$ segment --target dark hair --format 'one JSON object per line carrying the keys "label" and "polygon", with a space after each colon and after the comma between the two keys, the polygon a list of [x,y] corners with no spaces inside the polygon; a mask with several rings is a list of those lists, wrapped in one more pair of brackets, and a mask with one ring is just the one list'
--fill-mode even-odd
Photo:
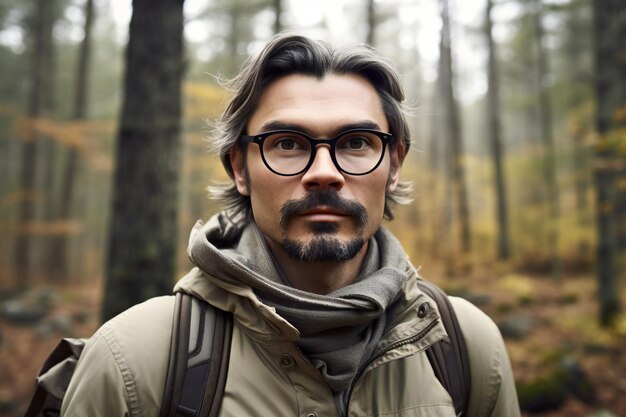
{"label": "dark hair", "polygon": [[[357,74],[368,80],[378,93],[394,140],[392,147],[400,146],[401,163],[410,146],[410,134],[404,111],[401,104],[404,99],[404,93],[401,86],[400,76],[396,68],[380,56],[371,47],[361,46],[343,49],[334,49],[324,43],[302,36],[282,33],[274,36],[258,54],[250,58],[243,64],[240,74],[227,84],[232,96],[223,114],[217,122],[211,139],[214,150],[218,151],[222,162],[229,176],[233,178],[233,171],[230,161],[231,149],[236,146],[258,104],[264,89],[274,80],[290,74],[303,74],[322,78],[327,74]],[[250,197],[241,195],[233,182],[208,187],[211,196],[222,203],[235,214],[243,214],[245,218],[249,218],[251,211]],[[397,204],[406,204],[411,201],[409,196],[412,186],[410,182],[400,182],[394,191],[386,193],[384,215],[388,220],[393,218],[391,206]]]}

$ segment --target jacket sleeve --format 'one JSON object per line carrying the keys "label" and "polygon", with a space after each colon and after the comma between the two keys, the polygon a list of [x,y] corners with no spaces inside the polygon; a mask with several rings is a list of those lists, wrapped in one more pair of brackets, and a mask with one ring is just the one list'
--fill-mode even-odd
{"label": "jacket sleeve", "polygon": [[504,342],[498,328],[492,320],[480,310],[466,300],[455,297],[450,297],[458,318],[467,345],[470,361],[471,383],[470,398],[467,417],[520,417],[520,412],[513,373]]}
{"label": "jacket sleeve", "polygon": [[61,417],[79,417],[92,416],[115,417],[155,417],[159,415],[163,394],[169,356],[174,299],[171,295],[154,298],[131,308],[103,325],[87,343],[81,355],[65,396],[61,410]]}
{"label": "jacket sleeve", "polygon": [[108,416],[117,416],[122,417],[131,415],[128,405],[129,399],[126,390],[123,376],[103,334],[99,330],[88,342],[82,354],[63,400],[61,411],[61,417]]}

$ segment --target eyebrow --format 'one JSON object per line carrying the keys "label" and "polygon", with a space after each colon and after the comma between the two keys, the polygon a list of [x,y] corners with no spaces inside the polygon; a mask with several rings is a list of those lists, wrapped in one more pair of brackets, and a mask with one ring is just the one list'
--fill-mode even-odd
{"label": "eyebrow", "polygon": [[[270,121],[262,125],[261,132],[265,132],[277,130],[291,130],[301,132],[310,136],[314,136],[308,128],[296,123],[289,123],[278,121]],[[333,136],[336,136],[342,133],[350,130],[363,129],[381,130],[381,127],[375,122],[367,120],[350,123],[343,125],[333,131]]]}

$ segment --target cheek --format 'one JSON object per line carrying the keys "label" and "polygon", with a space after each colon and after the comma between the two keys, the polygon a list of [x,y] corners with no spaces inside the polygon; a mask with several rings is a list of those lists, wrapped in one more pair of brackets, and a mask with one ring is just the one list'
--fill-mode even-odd
{"label": "cheek", "polygon": [[382,196],[377,196],[375,200],[372,205],[373,205],[373,209],[371,215],[373,220],[377,223],[381,223],[384,215],[385,199],[384,193]]}
{"label": "cheek", "polygon": [[368,212],[369,221],[372,225],[372,226],[377,228],[382,221],[384,213],[385,201],[385,197],[388,184],[388,174],[383,170],[381,175],[377,175],[367,182],[361,185],[361,189],[363,193],[361,201],[364,203]]}
{"label": "cheek", "polygon": [[274,210],[272,209],[277,203],[278,197],[276,194],[277,187],[275,186],[269,181],[261,176],[256,176],[251,179],[250,194],[251,202],[253,210],[259,214]]}
{"label": "cheek", "polygon": [[279,199],[273,196],[263,187],[253,188],[251,195],[251,201],[252,215],[259,229],[267,236],[271,236],[276,239],[276,234],[279,227],[279,216],[280,208],[277,202]]}
{"label": "cheek", "polygon": [[281,177],[273,174],[263,167],[260,169],[254,166],[250,166],[250,195],[253,215],[258,225],[263,229],[270,227],[275,227],[279,224],[280,210],[282,206],[289,197],[288,192],[288,185],[281,181]]}

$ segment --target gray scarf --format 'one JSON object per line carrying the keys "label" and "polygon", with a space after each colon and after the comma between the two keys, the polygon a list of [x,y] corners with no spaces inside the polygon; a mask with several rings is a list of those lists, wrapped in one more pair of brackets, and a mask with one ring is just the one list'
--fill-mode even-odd
{"label": "gray scarf", "polygon": [[260,299],[268,305],[276,308],[276,312],[298,329],[301,335],[298,343],[302,351],[319,371],[332,390],[337,393],[343,392],[350,386],[358,371],[370,358],[375,347],[383,335],[387,322],[386,310],[397,298],[406,280],[405,272],[407,265],[405,255],[399,243],[392,235],[381,228],[369,242],[368,252],[358,280],[354,283],[327,295],[320,295],[299,290],[285,284],[278,271],[262,234],[252,222],[243,228],[236,227],[221,213],[201,228],[203,233],[193,233],[190,241],[189,254],[198,267],[219,278],[239,281],[251,287]]}

